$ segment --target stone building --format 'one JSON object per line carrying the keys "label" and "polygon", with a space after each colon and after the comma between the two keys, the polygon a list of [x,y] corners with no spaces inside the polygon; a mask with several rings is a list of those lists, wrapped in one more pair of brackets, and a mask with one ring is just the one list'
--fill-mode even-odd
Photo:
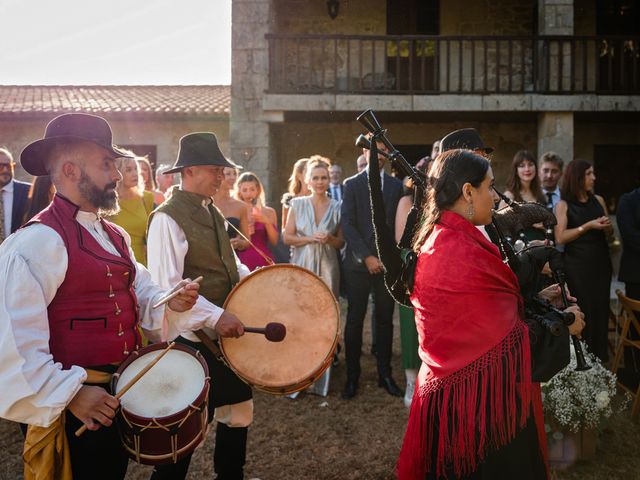
{"label": "stone building", "polygon": [[495,148],[493,162],[498,185],[504,184],[513,154],[524,147],[538,155],[553,149],[567,161],[577,156],[595,161],[599,192],[614,204],[617,195],[640,184],[640,2],[634,0],[272,0],[233,0],[232,23],[232,74],[230,140],[232,156],[264,179],[271,203],[277,202],[295,160],[319,152],[343,166],[346,174],[354,174],[358,149],[352,144],[363,129],[354,119],[367,108],[373,108],[395,146],[413,163],[429,150],[431,143],[454,129],[470,126],[477,128],[487,143]]}
{"label": "stone building", "polygon": [[[222,151],[229,153],[229,128],[230,86],[0,86],[0,145],[7,147],[17,160],[22,149],[32,141],[42,137],[45,126],[51,119],[63,113],[81,112],[99,115],[107,119],[112,127],[116,143],[131,149],[141,155],[148,155],[153,165],[172,164],[176,160],[179,138],[187,133],[197,131],[214,131],[218,136]],[[24,180],[31,180],[18,164],[16,176]]]}

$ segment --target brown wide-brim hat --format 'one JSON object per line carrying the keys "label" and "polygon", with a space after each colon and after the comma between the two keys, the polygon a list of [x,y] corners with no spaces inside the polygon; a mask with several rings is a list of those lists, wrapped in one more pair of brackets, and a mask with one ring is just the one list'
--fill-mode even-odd
{"label": "brown wide-brim hat", "polygon": [[440,147],[441,152],[443,152],[454,149],[483,150],[486,153],[491,153],[494,149],[485,145],[477,130],[473,128],[466,128],[464,129],[457,130],[448,134],[441,140]]}
{"label": "brown wide-brim hat", "polygon": [[36,141],[26,146],[21,153],[20,160],[22,167],[30,174],[36,176],[49,175],[48,167],[50,149],[62,140],[93,143],[107,150],[114,158],[123,157],[132,158],[130,154],[126,153],[113,144],[113,137],[111,128],[106,120],[98,116],[80,113],[62,114],[50,121],[45,130],[44,138]]}
{"label": "brown wide-brim hat", "polygon": [[225,158],[218,145],[217,139],[214,133],[206,132],[197,132],[183,136],[180,140],[178,155],[174,166],[162,174],[170,174],[181,171],[183,168],[197,166],[218,166],[242,169],[242,167]]}

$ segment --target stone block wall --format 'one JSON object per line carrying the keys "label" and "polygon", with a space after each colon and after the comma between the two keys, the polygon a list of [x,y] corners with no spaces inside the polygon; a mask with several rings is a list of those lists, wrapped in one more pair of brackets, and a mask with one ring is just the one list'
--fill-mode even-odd
{"label": "stone block wall", "polygon": [[536,0],[503,0],[498,2],[489,0],[478,0],[474,1],[462,0],[448,0],[441,2],[440,25],[440,35],[529,35],[533,33],[535,23],[534,18],[536,7]]}
{"label": "stone block wall", "polygon": [[341,0],[338,16],[333,20],[329,17],[325,0],[276,0],[274,4],[274,32],[281,33],[326,34],[336,34],[381,35],[386,33],[386,0]]}

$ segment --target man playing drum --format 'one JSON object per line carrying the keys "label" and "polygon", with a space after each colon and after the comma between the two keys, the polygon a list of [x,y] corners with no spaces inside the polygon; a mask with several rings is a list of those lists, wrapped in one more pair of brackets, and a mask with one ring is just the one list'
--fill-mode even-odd
{"label": "man playing drum", "polygon": [[[202,330],[212,339],[219,337],[238,337],[244,334],[243,324],[232,314],[220,309],[231,290],[249,270],[238,261],[226,231],[223,217],[211,200],[221,184],[224,167],[240,168],[223,157],[213,133],[192,133],[181,138],[178,156],[174,167],[164,173],[181,172],[181,184],[167,201],[154,211],[150,219],[148,238],[149,269],[153,279],[163,286],[170,287],[186,275],[192,278],[203,276],[199,297],[193,309],[188,323],[179,330],[168,332],[168,341],[178,336],[176,341],[193,347],[200,351],[207,361],[211,377],[211,387],[209,397],[210,421],[214,410],[217,423],[214,457],[214,468],[218,480],[243,479],[248,427],[253,417],[252,389],[241,380],[199,340],[193,331]],[[151,479],[176,479],[185,478],[190,462],[190,455],[176,464],[156,467]]]}
{"label": "man playing drum", "polygon": [[[190,309],[196,301],[199,284],[189,283],[180,294],[164,307],[154,310],[150,307],[167,292],[153,283],[147,270],[136,262],[126,233],[100,217],[118,209],[116,185],[122,178],[115,166],[115,159],[123,155],[112,143],[112,132],[107,122],[99,117],[82,114],[66,114],[53,119],[46,128],[44,138],[28,145],[21,154],[21,164],[27,172],[36,176],[50,174],[57,191],[51,205],[5,241],[0,248],[0,381],[0,417],[28,425],[25,443],[25,478],[121,479],[125,476],[128,460],[112,421],[119,403],[108,391],[106,384],[119,363],[141,346],[140,326],[150,339],[159,339],[164,328],[189,316],[178,313]],[[73,433],[84,424],[90,430],[78,438]]]}

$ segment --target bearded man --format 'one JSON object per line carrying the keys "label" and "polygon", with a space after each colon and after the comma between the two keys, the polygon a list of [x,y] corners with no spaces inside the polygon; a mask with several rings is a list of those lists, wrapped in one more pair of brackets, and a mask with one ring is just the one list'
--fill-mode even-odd
{"label": "bearded man", "polygon": [[[136,263],[127,233],[101,217],[118,210],[116,186],[122,178],[115,165],[116,158],[125,156],[112,142],[112,132],[107,122],[99,117],[82,114],[65,114],[48,123],[44,138],[29,144],[21,154],[22,167],[33,176],[50,175],[57,191],[52,204],[4,241],[0,249],[0,361],[3,367],[0,371],[0,417],[22,423],[26,430],[25,451],[25,478],[123,479],[126,473],[128,459],[112,422],[119,404],[108,388],[109,376],[128,355],[142,346],[140,327],[150,340],[159,340],[172,323],[184,322],[198,295],[198,283],[189,283],[177,297],[155,310],[150,307],[167,292],[152,282],[148,270]],[[84,424],[90,430],[78,438],[73,433]]]}

